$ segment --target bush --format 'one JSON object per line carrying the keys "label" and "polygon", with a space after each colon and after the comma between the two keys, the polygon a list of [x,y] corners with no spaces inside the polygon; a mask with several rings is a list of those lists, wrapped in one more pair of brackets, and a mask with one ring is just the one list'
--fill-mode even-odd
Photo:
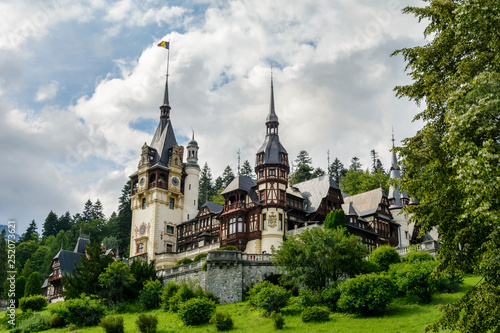
{"label": "bush", "polygon": [[409,252],[403,260],[403,262],[409,262],[409,263],[425,261],[435,261],[435,257],[430,254],[430,253],[422,251],[416,251],[412,252]]}
{"label": "bush", "polygon": [[255,305],[255,307],[260,308],[264,310],[264,315],[267,316],[274,311],[278,311],[282,308],[286,306],[291,296],[291,293],[282,287],[273,285],[261,288],[259,292],[251,297],[251,303]]}
{"label": "bush", "polygon": [[64,302],[64,306],[57,309],[54,312],[64,319],[66,323],[71,323],[77,326],[96,326],[105,315],[106,308],[98,301],[82,294],[81,298],[71,299]]}
{"label": "bush", "polygon": [[184,265],[189,264],[193,262],[193,260],[189,258],[184,258],[176,262],[175,266],[173,267],[177,267],[181,265],[182,264]]}
{"label": "bush", "polygon": [[44,314],[39,314],[37,313],[18,321],[16,324],[16,328],[21,332],[33,332],[44,331],[50,329],[50,323],[51,319],[50,315]]}
{"label": "bush", "polygon": [[299,292],[298,301],[299,303],[303,308],[310,307],[318,305],[322,303],[321,294],[321,292],[313,290],[307,289],[301,289]]}
{"label": "bush", "polygon": [[23,312],[25,312],[29,310],[35,311],[39,311],[46,307],[48,303],[45,297],[40,295],[36,295],[34,296],[24,297],[19,300],[19,306]]}
{"label": "bush", "polygon": [[222,311],[217,311],[211,318],[209,322],[212,324],[214,324],[217,329],[217,331],[227,331],[232,329],[234,325],[234,324],[231,317],[230,316],[227,311],[221,312]]}
{"label": "bush", "polygon": [[64,327],[66,324],[65,320],[56,313],[55,313],[50,320],[50,327],[55,328]]}
{"label": "bush", "polygon": [[321,295],[321,304],[329,308],[330,311],[334,311],[338,310],[338,305],[337,305],[339,298],[340,300],[341,292],[338,284],[332,284],[326,289],[322,290]]}
{"label": "bush", "polygon": [[458,291],[459,287],[463,282],[463,275],[459,272],[442,272],[438,273],[434,273],[434,278],[436,278],[436,290],[443,292],[454,292]]}
{"label": "bush", "polygon": [[139,302],[143,305],[145,309],[155,309],[159,307],[161,301],[162,283],[158,280],[150,280],[145,283],[143,288],[139,294]]}
{"label": "bush", "polygon": [[303,322],[321,322],[328,321],[330,312],[329,312],[328,308],[319,306],[311,306],[313,307],[308,307],[304,309],[301,315],[301,318]]}
{"label": "bush", "polygon": [[205,293],[205,298],[206,298],[213,301],[215,304],[219,304],[220,300],[219,301],[219,297],[216,296],[213,292],[209,291],[208,291],[206,292]]}
{"label": "bush", "polygon": [[251,287],[248,291],[247,293],[247,297],[249,300],[251,305],[256,306],[254,302],[254,296],[260,292],[260,290],[266,287],[272,287],[275,285],[270,282],[266,280],[259,282]]}
{"label": "bush", "polygon": [[156,316],[148,314],[141,314],[136,321],[136,324],[138,328],[141,333],[156,333],[157,331],[158,319]]}
{"label": "bush", "polygon": [[182,283],[177,291],[174,296],[170,297],[169,301],[169,310],[173,312],[177,312],[180,308],[180,304],[189,300],[190,299],[195,298],[195,293],[191,287],[186,283]]}
{"label": "bush", "polygon": [[103,327],[106,333],[124,333],[124,330],[123,317],[119,316],[113,317],[110,317],[112,316],[101,319],[99,326]]}
{"label": "bush", "polygon": [[372,252],[369,257],[370,262],[376,265],[379,271],[387,271],[391,264],[399,263],[401,261],[400,256],[396,249],[388,245],[384,245],[379,247]]}
{"label": "bush", "polygon": [[207,270],[207,262],[205,261],[202,265],[201,270],[206,272]]}
{"label": "bush", "polygon": [[207,299],[192,298],[181,305],[179,312],[179,316],[182,321],[187,325],[197,325],[205,323],[208,323],[215,310],[216,306],[215,303]]}
{"label": "bush", "polygon": [[216,250],[219,251],[240,251],[237,247],[233,246],[225,246],[227,247],[222,247]]}
{"label": "bush", "polygon": [[273,322],[276,329],[283,329],[285,322],[283,315],[279,312],[273,311],[270,315],[269,317]]}
{"label": "bush", "polygon": [[170,299],[174,296],[179,289],[180,287],[176,282],[171,280],[167,282],[167,283],[163,289],[161,297],[162,305],[162,306],[165,311],[169,311],[170,307],[170,302],[169,304]]}
{"label": "bush", "polygon": [[430,303],[432,296],[432,292],[437,289],[438,281],[432,274],[438,263],[435,261],[418,261],[411,263],[402,263],[391,266],[388,273],[395,283],[399,292],[404,295],[408,295],[417,297],[421,303]]}
{"label": "bush", "polygon": [[199,261],[204,258],[206,258],[208,254],[206,253],[201,253],[197,255],[193,260],[193,262],[195,262]]}
{"label": "bush", "polygon": [[372,274],[360,275],[344,282],[341,286],[341,295],[337,305],[346,312],[364,315],[369,314],[374,314],[384,309],[391,301],[395,296],[395,285],[389,277],[385,276],[380,276],[373,273]]}

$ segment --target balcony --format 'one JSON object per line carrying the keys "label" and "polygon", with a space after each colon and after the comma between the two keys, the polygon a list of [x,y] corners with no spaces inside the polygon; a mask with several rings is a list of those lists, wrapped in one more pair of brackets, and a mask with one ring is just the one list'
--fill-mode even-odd
{"label": "balcony", "polygon": [[154,182],[149,184],[148,189],[156,188],[157,186],[157,188],[168,189],[168,187],[167,183],[162,182],[158,182],[157,184]]}
{"label": "balcony", "polygon": [[235,203],[229,204],[224,207],[224,212],[226,212],[239,209],[247,209],[247,205],[243,202],[237,202]]}

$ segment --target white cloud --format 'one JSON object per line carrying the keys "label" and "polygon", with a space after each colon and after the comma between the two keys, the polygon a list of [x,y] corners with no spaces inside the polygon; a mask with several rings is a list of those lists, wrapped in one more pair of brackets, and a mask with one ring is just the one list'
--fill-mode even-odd
{"label": "white cloud", "polygon": [[57,81],[52,81],[48,84],[43,86],[40,86],[37,92],[35,97],[35,101],[41,102],[53,99],[56,96],[59,89],[59,82]]}

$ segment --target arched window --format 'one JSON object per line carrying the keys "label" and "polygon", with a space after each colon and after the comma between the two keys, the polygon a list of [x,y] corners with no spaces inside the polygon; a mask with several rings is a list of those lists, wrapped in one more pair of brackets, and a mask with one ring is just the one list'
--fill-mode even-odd
{"label": "arched window", "polygon": [[137,251],[135,252],[139,253],[142,253],[144,250],[144,243],[139,243],[137,246]]}

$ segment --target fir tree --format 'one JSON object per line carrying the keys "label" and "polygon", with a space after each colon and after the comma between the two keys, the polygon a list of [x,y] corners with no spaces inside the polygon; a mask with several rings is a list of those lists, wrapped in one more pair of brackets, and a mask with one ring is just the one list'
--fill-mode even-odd
{"label": "fir tree", "polygon": [[42,284],[40,278],[39,273],[35,271],[30,274],[26,282],[26,285],[24,291],[24,297],[26,297],[34,295],[39,295],[41,292],[41,286]]}
{"label": "fir tree", "polygon": [[222,184],[223,188],[225,188],[234,180],[235,176],[230,166],[228,165],[227,165],[222,175]]}
{"label": "fir tree", "polygon": [[341,185],[342,179],[345,175],[347,171],[344,167],[343,163],[337,158],[335,158],[335,160],[330,164],[329,169],[329,174],[335,181],[338,185]]}
{"label": "fir tree", "polygon": [[210,169],[207,163],[205,162],[200,174],[199,185],[199,194],[198,199],[199,207],[209,200],[211,196],[215,193],[212,181],[212,177]]}
{"label": "fir tree", "polygon": [[93,204],[91,200],[89,198],[88,201],[85,203],[81,218],[84,222],[90,222],[93,218]]}
{"label": "fir tree", "polygon": [[306,150],[301,150],[298,155],[295,161],[297,164],[297,168],[292,177],[292,183],[295,184],[302,182],[309,179],[313,178],[313,167],[311,166],[312,160]]}
{"label": "fir tree", "polygon": [[22,242],[32,240],[38,241],[39,235],[37,231],[37,226],[35,220],[32,220],[32,221],[26,230],[25,233],[22,234],[19,240],[19,242]]}
{"label": "fir tree", "polygon": [[65,214],[60,216],[58,222],[58,228],[57,232],[60,232],[58,231],[62,230],[66,231],[71,229],[72,223],[72,218],[68,210]]}
{"label": "fir tree", "polygon": [[58,218],[56,214],[52,211],[51,210],[44,222],[42,236],[45,238],[51,235],[55,236],[56,234],[57,236],[58,228]]}
{"label": "fir tree", "polygon": [[240,175],[252,178],[255,178],[255,175],[249,161],[247,160],[245,160],[240,170]]}
{"label": "fir tree", "polygon": [[105,216],[103,212],[103,207],[99,199],[97,199],[97,201],[93,204],[91,212],[92,220],[103,219],[105,219]]}
{"label": "fir tree", "polygon": [[7,250],[6,231],[7,230],[3,229],[0,234],[0,297],[3,293],[3,281],[8,281],[6,280],[7,276],[7,261],[8,257]]}
{"label": "fir tree", "polygon": [[360,162],[358,157],[354,156],[351,160],[351,164],[349,168],[349,170],[357,171],[362,169],[361,168],[362,164]]}

